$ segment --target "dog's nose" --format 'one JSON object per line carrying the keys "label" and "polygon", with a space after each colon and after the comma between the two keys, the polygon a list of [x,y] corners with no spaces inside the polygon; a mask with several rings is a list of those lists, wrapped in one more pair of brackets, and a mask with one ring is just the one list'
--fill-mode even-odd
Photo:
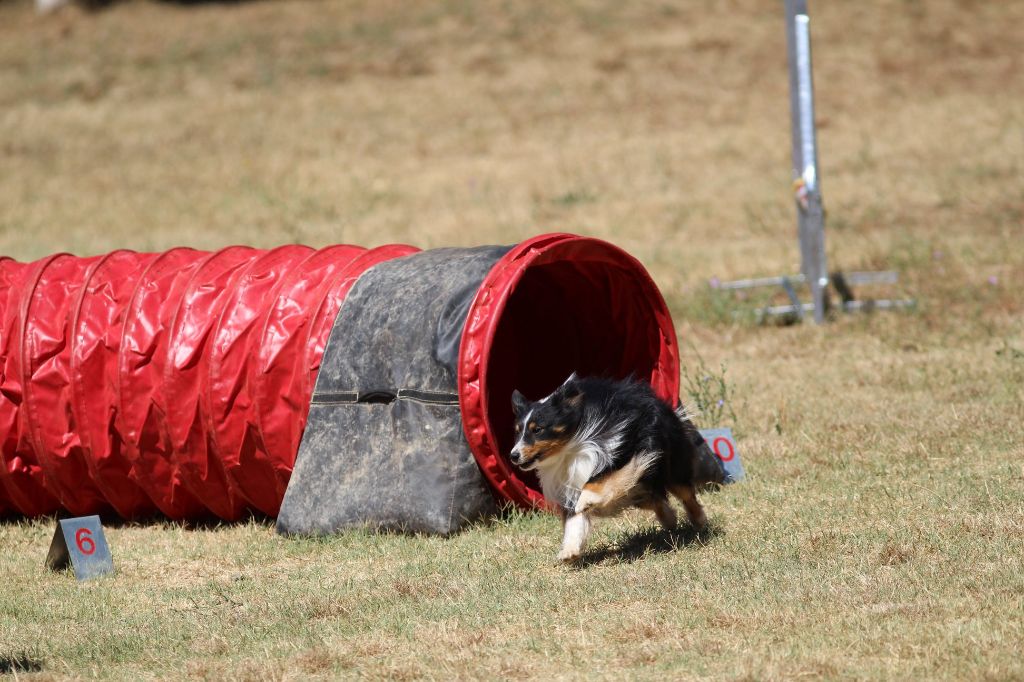
{"label": "dog's nose", "polygon": [[512,463],[518,465],[521,461],[522,458],[520,452],[513,450],[510,454],[510,459]]}

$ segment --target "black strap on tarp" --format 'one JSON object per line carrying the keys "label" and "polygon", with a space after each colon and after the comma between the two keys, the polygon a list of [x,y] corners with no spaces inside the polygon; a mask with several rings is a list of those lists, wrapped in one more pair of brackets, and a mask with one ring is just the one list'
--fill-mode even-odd
{"label": "black strap on tarp", "polygon": [[400,400],[410,400],[422,403],[440,405],[459,405],[459,397],[457,393],[442,391],[430,391],[404,388],[395,390],[385,389],[378,389],[359,391],[334,391],[315,393],[310,403],[327,405],[350,404],[385,404]]}

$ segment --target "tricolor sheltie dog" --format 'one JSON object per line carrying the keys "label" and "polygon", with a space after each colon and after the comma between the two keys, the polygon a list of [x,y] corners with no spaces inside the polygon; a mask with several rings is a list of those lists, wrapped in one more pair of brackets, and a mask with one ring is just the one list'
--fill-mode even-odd
{"label": "tricolor sheltie dog", "polygon": [[509,456],[513,464],[538,476],[545,498],[560,509],[565,533],[558,559],[572,562],[581,556],[595,516],[609,516],[633,506],[651,510],[665,529],[676,528],[677,518],[668,498],[669,493],[681,501],[691,524],[698,530],[704,528],[707,518],[696,494],[698,486],[723,482],[725,471],[682,409],[676,410],[656,396],[648,384],[633,380],[617,381],[595,378],[577,378],[574,373],[551,395],[532,403],[516,390],[512,397],[517,441]]}

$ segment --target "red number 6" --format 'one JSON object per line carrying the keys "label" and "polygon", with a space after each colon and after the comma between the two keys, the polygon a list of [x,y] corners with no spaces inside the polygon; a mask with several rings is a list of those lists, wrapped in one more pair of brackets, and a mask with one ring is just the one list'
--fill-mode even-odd
{"label": "red number 6", "polygon": [[91,536],[92,534],[88,528],[79,528],[75,534],[75,541],[78,548],[84,555],[90,555],[94,553],[96,546],[94,541]]}

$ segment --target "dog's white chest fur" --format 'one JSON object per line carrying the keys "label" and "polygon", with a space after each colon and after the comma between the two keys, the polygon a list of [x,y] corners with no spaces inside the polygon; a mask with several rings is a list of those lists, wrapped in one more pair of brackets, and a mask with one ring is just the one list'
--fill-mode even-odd
{"label": "dog's white chest fur", "polygon": [[597,474],[611,466],[614,452],[622,442],[621,428],[605,429],[603,423],[598,422],[589,424],[585,422],[561,452],[538,463],[537,472],[543,493],[546,498],[560,504],[569,509],[573,509],[585,484]]}

